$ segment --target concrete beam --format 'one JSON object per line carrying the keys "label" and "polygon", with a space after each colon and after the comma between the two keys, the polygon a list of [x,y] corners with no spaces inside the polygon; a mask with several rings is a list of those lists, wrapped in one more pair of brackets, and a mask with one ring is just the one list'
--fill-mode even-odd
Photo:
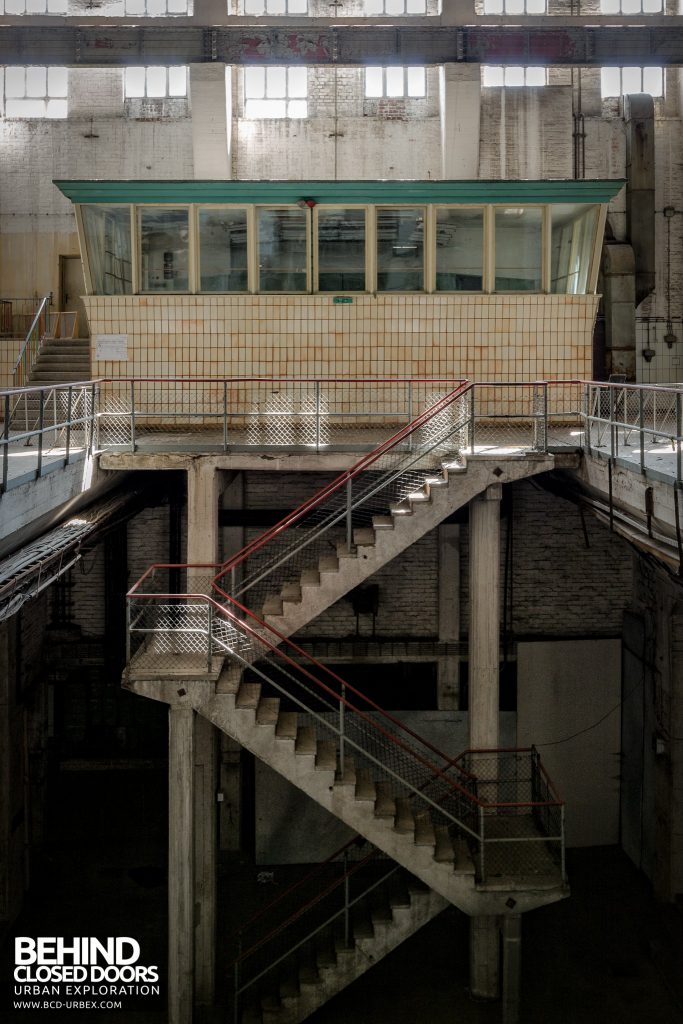
{"label": "concrete beam", "polygon": [[291,64],[325,65],[485,63],[556,66],[599,66],[606,64],[683,66],[683,20],[673,16],[646,27],[633,25],[562,24],[560,18],[545,19],[544,25],[530,26],[499,23],[471,26],[433,25],[425,19],[419,25],[337,24],[309,20],[305,25],[289,18],[289,24],[202,28],[188,23],[173,26],[68,24],[5,26],[0,37],[0,63],[5,65],[52,64],[82,67],[215,63],[234,64]]}

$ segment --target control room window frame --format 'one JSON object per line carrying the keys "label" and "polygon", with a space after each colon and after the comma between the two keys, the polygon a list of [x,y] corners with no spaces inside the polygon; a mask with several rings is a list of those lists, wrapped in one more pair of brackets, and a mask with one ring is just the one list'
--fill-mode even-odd
{"label": "control room window frame", "polygon": [[[600,68],[601,76],[601,96],[603,100],[616,99],[622,98],[626,95],[644,93],[655,99],[663,99],[665,95],[666,79],[664,66],[654,65],[643,66],[633,65],[604,65]],[[659,72],[659,87],[660,91],[656,92],[644,88],[646,75],[653,72]],[[640,77],[639,88],[632,88],[628,85],[624,87],[624,71],[629,72],[638,72]],[[617,92],[606,86],[606,79],[610,73],[614,74],[618,72],[619,78],[619,91]]]}
{"label": "control room window frame", "polygon": [[[105,202],[94,205],[106,207],[126,206],[130,209],[131,232],[132,293],[140,295],[155,294],[181,295],[185,294],[226,295],[249,294],[313,294],[332,297],[337,289],[319,291],[318,226],[321,212],[353,208],[365,211],[365,291],[349,290],[346,294],[377,294],[378,260],[377,216],[384,209],[420,209],[423,215],[422,283],[421,288],[403,292],[397,289],[383,289],[382,294],[493,295],[521,294],[526,295],[552,294],[551,266],[552,252],[552,215],[557,203],[533,203],[522,200],[518,203],[379,203],[325,202],[303,211],[298,203],[196,203],[178,202],[130,204]],[[181,290],[154,289],[142,291],[140,215],[144,209],[180,209],[188,211],[188,288]],[[222,292],[201,290],[200,241],[199,222],[200,210],[246,210],[247,248],[247,289]],[[541,291],[496,291],[495,222],[497,210],[513,207],[523,210],[541,209]],[[300,210],[305,217],[306,229],[305,253],[306,271],[305,290],[260,290],[258,225],[259,210]],[[483,210],[483,277],[481,290],[436,289],[437,262],[436,243],[439,211]],[[578,204],[588,209],[593,205],[602,207],[593,230],[591,245],[585,250],[590,253],[590,266],[580,272],[587,285],[584,294],[595,294],[599,264],[599,248],[597,241],[604,231],[606,208],[605,204]],[[87,294],[101,294],[94,291],[81,205],[76,205],[76,216],[83,254]]]}
{"label": "control room window frame", "polygon": [[[662,15],[666,14],[666,4],[665,0],[601,0],[600,5],[600,14],[606,16],[617,16],[621,17],[634,16],[645,16]],[[636,10],[624,10],[624,6],[630,7],[634,6]],[[647,9],[654,7],[655,4],[659,5],[657,10]]]}
{"label": "control room window frame", "polygon": [[[373,101],[378,102],[395,100],[410,101],[426,100],[428,96],[428,86],[427,65],[411,64],[409,65],[369,65],[364,68],[363,95],[365,101]],[[388,94],[387,73],[395,70],[402,70],[403,86],[403,93]],[[416,94],[409,92],[409,73],[416,70],[422,72],[424,87],[424,91]],[[370,71],[380,71],[382,80],[382,93],[368,93],[368,75]]]}

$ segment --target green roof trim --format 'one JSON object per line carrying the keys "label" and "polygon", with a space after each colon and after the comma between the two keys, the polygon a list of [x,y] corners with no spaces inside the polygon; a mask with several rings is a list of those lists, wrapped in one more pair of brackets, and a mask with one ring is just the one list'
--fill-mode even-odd
{"label": "green roof trim", "polygon": [[616,196],[624,184],[624,180],[534,180],[483,180],[408,180],[386,181],[370,180],[316,181],[126,180],[54,180],[55,184],[68,199],[77,204],[153,203],[236,204],[292,204],[303,197],[319,204],[451,203],[455,204],[526,203],[606,203]]}

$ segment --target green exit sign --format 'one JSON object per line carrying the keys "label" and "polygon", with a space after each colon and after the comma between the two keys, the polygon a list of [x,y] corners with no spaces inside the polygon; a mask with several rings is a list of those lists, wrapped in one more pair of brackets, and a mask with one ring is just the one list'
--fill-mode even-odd
{"label": "green exit sign", "polygon": [[333,304],[349,304],[353,303],[353,297],[349,296],[333,296]]}

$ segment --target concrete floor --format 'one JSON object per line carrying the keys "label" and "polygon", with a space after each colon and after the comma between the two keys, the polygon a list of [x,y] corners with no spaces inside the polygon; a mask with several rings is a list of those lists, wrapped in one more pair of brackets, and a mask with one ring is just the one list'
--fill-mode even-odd
{"label": "concrete floor", "polygon": [[[676,1024],[683,1021],[683,915],[673,906],[659,906],[650,899],[648,884],[618,849],[609,847],[569,852],[568,865],[573,894],[569,900],[531,913],[524,918],[522,1024]],[[34,872],[34,885],[23,914],[6,940],[15,935],[131,935],[141,943],[144,963],[160,963],[165,983],[165,784],[162,772],[146,776],[120,772],[117,779],[106,783],[102,775],[63,780],[55,808],[66,814],[61,833],[55,832]],[[500,1006],[473,1002],[467,992],[467,919],[456,910],[449,909],[311,1018],[311,1024],[456,1024],[494,1024],[500,1020]],[[261,868],[235,863],[223,866],[220,907],[251,913],[254,907],[273,898],[279,886],[287,884],[295,869],[274,868],[274,886],[256,883]],[[74,1012],[11,1010],[11,942],[5,941],[0,957],[0,1021],[5,1024],[33,1024],[74,1019]],[[118,1011],[79,1014],[77,1019],[109,1024],[164,1024],[166,1017],[163,998],[133,1003]],[[229,926],[223,920],[219,960],[227,966],[230,960]],[[215,1021],[231,1020],[231,1008],[216,1007]]]}

